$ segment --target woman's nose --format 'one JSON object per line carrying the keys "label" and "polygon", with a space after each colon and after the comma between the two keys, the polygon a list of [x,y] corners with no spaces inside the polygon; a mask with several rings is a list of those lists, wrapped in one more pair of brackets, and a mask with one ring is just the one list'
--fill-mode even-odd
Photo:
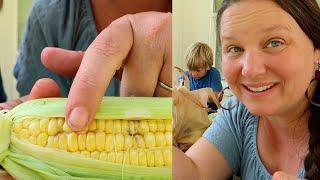
{"label": "woman's nose", "polygon": [[265,60],[262,54],[261,54],[257,52],[249,52],[247,51],[241,60],[242,68],[242,75],[249,78],[253,79],[257,77],[266,73],[266,69]]}

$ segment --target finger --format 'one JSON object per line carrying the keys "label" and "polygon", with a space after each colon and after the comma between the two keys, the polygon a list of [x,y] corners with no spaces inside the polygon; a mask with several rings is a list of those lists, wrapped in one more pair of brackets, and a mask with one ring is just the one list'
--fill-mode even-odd
{"label": "finger", "polygon": [[[121,83],[121,90],[120,92],[121,96],[171,96],[171,92],[158,85],[158,80],[171,87],[171,68],[172,70],[171,61],[171,15],[166,13],[153,13],[150,19],[148,18],[144,21],[136,23],[133,23],[134,38],[135,40],[129,56],[124,67]],[[138,19],[143,19],[139,16],[147,16],[143,13],[141,13],[132,17],[132,21],[138,21]],[[148,28],[144,26],[140,24],[148,24]]]}
{"label": "finger", "polygon": [[90,120],[92,120],[102,99],[106,89],[115,73],[121,66],[131,49],[133,39],[132,30],[130,22],[126,15],[125,17],[120,18],[109,25],[106,29],[101,32],[87,50],[85,54],[77,74],[74,80],[69,93],[66,114],[66,118],[70,127],[74,130],[80,130],[86,127]]}
{"label": "finger", "polygon": [[47,47],[42,50],[41,55],[41,60],[45,67],[54,72],[61,75],[70,77],[74,77],[76,74],[78,70],[85,52],[79,51],[75,51],[67,50],[59,48],[51,47]]}
{"label": "finger", "polygon": [[28,98],[31,100],[32,99],[44,98],[53,97],[60,97],[61,95],[59,87],[55,81],[51,79],[47,78],[43,78],[43,79],[38,80],[34,85],[32,89]]}
{"label": "finger", "polygon": [[28,100],[41,98],[56,97],[60,97],[61,95],[58,85],[52,80],[48,78],[44,78],[37,81],[33,87],[29,95],[24,96],[13,100],[8,101],[4,103],[0,103],[0,110],[8,109],[9,110],[22,103]]}
{"label": "finger", "polygon": [[12,100],[10,100],[4,103],[0,103],[0,110],[8,110],[12,109],[16,106],[26,101],[26,99],[27,101],[29,96],[27,96],[29,95],[25,96]]}

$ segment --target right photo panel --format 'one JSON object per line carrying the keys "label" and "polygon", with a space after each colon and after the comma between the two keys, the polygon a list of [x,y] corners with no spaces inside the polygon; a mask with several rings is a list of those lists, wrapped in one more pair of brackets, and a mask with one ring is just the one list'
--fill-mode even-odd
{"label": "right photo panel", "polygon": [[265,180],[287,179],[292,180],[305,179],[316,180],[320,179],[320,86],[318,82],[320,78],[320,9],[318,0],[303,1],[299,0],[205,0],[199,1],[185,0],[173,0],[172,4],[173,16],[173,39],[172,52],[173,75],[173,179],[177,180],[192,179]]}

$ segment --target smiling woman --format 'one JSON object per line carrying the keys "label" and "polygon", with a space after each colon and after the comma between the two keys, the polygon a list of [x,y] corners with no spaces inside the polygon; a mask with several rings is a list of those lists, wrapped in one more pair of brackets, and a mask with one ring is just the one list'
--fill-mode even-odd
{"label": "smiling woman", "polygon": [[[320,8],[315,0],[304,1],[296,0],[277,0],[273,1],[265,0],[258,1],[252,0],[224,0],[217,16],[217,30],[222,48],[222,72],[236,98],[230,100],[224,107],[230,107],[236,105],[233,109],[219,111],[213,123],[199,140],[184,154],[177,149],[174,149],[174,174],[176,179],[181,179],[192,176],[198,179],[226,179],[232,175],[240,175],[242,179],[271,179],[273,174],[275,179],[284,174],[313,180],[320,178],[319,137],[320,124],[317,118],[320,116],[320,109],[309,102],[312,96],[312,101],[319,102],[320,86],[318,84],[320,56],[320,39],[319,35],[320,29]],[[277,173],[281,170],[285,173]],[[310,97],[305,96],[306,92]]]}

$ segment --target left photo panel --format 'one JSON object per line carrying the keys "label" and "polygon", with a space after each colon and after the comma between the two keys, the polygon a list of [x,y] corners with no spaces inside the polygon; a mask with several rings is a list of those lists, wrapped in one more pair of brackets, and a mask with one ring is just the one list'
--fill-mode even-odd
{"label": "left photo panel", "polygon": [[0,153],[0,179],[151,179],[172,179],[172,7],[172,0],[151,1],[143,0],[136,2],[128,0],[63,0],[59,1],[33,0],[0,0]]}

